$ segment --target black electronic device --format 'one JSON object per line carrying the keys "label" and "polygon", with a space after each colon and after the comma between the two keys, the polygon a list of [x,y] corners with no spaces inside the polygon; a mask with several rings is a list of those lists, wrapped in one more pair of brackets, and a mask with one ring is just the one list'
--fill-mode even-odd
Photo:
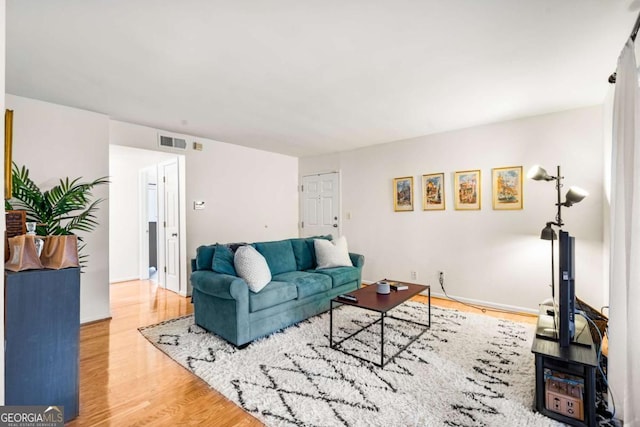
{"label": "black electronic device", "polygon": [[567,232],[560,230],[559,243],[558,290],[555,294],[555,298],[551,305],[545,304],[541,306],[536,333],[537,337],[557,341],[560,347],[568,347],[573,344],[589,346],[587,337],[590,333],[587,320],[575,313],[576,304],[575,289],[575,239]]}
{"label": "black electronic device", "polygon": [[353,302],[358,302],[358,300],[355,296],[347,294],[342,294],[337,296],[339,297],[337,298]]}
{"label": "black electronic device", "polygon": [[566,347],[570,345],[575,335],[575,239],[568,232],[560,231],[559,236],[559,280],[558,305],[558,316],[559,342],[561,347]]}

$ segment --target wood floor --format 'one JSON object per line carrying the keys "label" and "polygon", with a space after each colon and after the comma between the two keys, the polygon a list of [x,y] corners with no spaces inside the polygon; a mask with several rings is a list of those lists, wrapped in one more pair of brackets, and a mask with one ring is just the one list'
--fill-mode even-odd
{"label": "wood floor", "polygon": [[[138,332],[137,328],[191,313],[193,309],[189,298],[184,298],[160,288],[151,281],[120,282],[111,286],[111,301],[112,319],[82,326],[80,342],[80,415],[67,426],[136,426],[140,425],[165,426],[188,425],[227,426],[262,426],[260,422],[251,416],[159,351]],[[486,311],[487,315],[535,324],[535,316]],[[481,311],[451,301],[432,298],[432,305],[454,308],[465,311]],[[426,297],[416,296],[416,300],[426,301]]]}

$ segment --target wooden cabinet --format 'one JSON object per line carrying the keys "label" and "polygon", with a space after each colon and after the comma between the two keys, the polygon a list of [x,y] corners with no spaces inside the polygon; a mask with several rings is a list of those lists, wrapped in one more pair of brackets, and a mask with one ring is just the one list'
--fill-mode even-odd
{"label": "wooden cabinet", "polygon": [[63,406],[65,422],[77,416],[79,411],[79,383],[78,379],[79,365],[80,289],[80,272],[78,267],[60,270],[33,270],[14,273],[5,272],[5,405],[40,405]]}

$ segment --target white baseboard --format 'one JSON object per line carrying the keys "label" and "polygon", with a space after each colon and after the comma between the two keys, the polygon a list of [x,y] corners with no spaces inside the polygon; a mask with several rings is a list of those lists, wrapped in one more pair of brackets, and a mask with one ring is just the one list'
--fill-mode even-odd
{"label": "white baseboard", "polygon": [[124,282],[141,280],[139,276],[129,276],[131,277],[118,278],[111,280],[110,279],[110,284],[114,284]]}
{"label": "white baseboard", "polygon": [[[488,301],[465,298],[464,297],[452,296],[448,297],[443,294],[445,293],[433,292],[433,288],[431,294],[431,295],[440,298],[444,299],[455,300],[465,303],[479,306],[489,308],[493,308],[515,313],[524,313],[537,315],[539,310],[530,308],[496,303]],[[422,293],[420,294],[426,295],[426,293]]]}
{"label": "white baseboard", "polygon": [[80,319],[80,324],[83,325],[87,324],[111,319],[112,317],[110,313],[106,315],[103,315],[93,316],[86,318],[84,318]]}
{"label": "white baseboard", "polygon": [[[493,308],[516,313],[538,314],[538,308],[532,309],[532,308],[509,305],[480,300],[466,298],[453,295],[449,297],[445,296],[444,293],[434,292],[434,288],[432,285],[431,290],[431,296],[439,298],[453,300],[457,300],[461,302],[488,308]],[[376,282],[363,280],[362,283],[369,285]],[[423,292],[420,294],[426,296],[427,292]]]}

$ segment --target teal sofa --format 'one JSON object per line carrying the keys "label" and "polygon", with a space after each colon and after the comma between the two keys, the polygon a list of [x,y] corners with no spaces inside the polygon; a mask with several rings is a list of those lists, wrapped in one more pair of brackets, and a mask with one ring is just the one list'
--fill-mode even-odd
{"label": "teal sofa", "polygon": [[[253,247],[266,259],[273,280],[257,293],[250,290],[246,282],[236,275],[233,265],[233,244],[200,246],[197,250],[196,258],[192,260],[191,284],[196,324],[239,347],[243,347],[254,340],[328,310],[331,298],[360,288],[364,255],[349,253],[353,266],[317,269],[314,244],[314,238],[294,238],[280,241],[251,243]],[[331,235],[318,237],[331,240]]]}

